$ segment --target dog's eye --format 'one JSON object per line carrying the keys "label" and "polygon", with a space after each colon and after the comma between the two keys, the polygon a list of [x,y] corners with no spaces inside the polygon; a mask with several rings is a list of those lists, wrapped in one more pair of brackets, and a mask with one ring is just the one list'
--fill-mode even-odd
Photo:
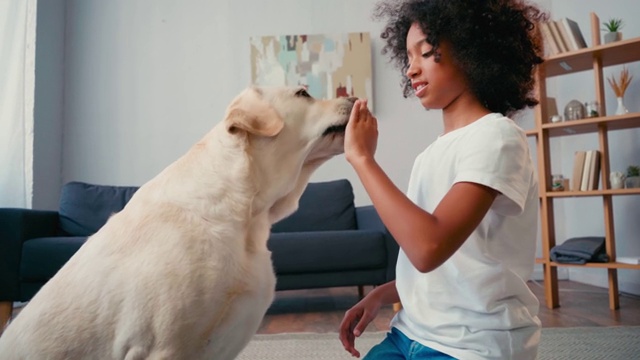
{"label": "dog's eye", "polygon": [[298,97],[302,97],[311,98],[311,96],[305,89],[301,89],[297,91],[295,95]]}

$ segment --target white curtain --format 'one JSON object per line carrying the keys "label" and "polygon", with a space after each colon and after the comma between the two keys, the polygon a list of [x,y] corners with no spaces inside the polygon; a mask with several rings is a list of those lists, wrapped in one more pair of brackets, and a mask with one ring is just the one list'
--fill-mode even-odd
{"label": "white curtain", "polygon": [[36,18],[37,0],[0,0],[0,207],[14,207],[31,208],[33,191],[33,144],[34,110],[35,60]]}

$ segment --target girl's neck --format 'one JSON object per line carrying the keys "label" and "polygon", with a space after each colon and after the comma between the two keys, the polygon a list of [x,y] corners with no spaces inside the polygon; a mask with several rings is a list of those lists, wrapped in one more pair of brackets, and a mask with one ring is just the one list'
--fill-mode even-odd
{"label": "girl's neck", "polygon": [[452,131],[463,127],[472,123],[486,115],[492,112],[483,106],[477,98],[466,91],[458,97],[447,106],[443,110],[444,134],[448,133]]}

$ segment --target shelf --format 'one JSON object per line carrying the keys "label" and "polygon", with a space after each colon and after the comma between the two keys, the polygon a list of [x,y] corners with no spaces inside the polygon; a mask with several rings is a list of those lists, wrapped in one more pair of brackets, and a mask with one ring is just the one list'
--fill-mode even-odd
{"label": "shelf", "polygon": [[564,198],[569,197],[586,197],[593,196],[616,195],[640,195],[640,188],[631,188],[629,189],[616,189],[600,190],[578,191],[551,191],[546,193],[547,197],[560,197]]}
{"label": "shelf", "polygon": [[581,134],[594,133],[598,132],[599,128],[603,125],[608,130],[620,130],[636,128],[640,127],[640,113],[629,113],[624,115],[617,115],[609,116],[566,121],[555,123],[546,123],[542,125],[542,129],[547,132],[550,137],[554,137]]}
{"label": "shelf", "polygon": [[[583,264],[560,263],[549,261],[549,265],[553,267],[566,267],[601,268],[605,268],[609,269],[613,268],[618,269],[640,269],[640,265],[636,264],[619,263],[615,262],[600,263],[594,262],[590,262]],[[536,258],[535,261],[536,264],[547,264],[544,258]]]}
{"label": "shelf", "polygon": [[606,263],[600,263],[590,262],[583,264],[575,264],[565,263],[549,262],[549,265],[553,267],[571,267],[594,268],[617,269],[631,269],[635,270],[640,269],[640,265],[629,264],[623,263],[610,262]]}
{"label": "shelf", "polygon": [[592,70],[594,58],[600,58],[604,67],[633,62],[640,60],[640,37],[629,39],[582,49],[576,51],[566,52],[548,57],[543,64],[547,78],[560,75],[564,75],[581,71]]}
{"label": "shelf", "polygon": [[[606,111],[599,117],[553,123],[541,117],[548,117],[544,107],[550,105],[542,101],[535,110],[535,129],[526,130],[526,136],[535,137],[538,163],[538,171],[540,187],[541,239],[543,248],[548,249],[555,245],[556,228],[555,199],[597,197],[601,199],[604,224],[605,249],[610,259],[616,259],[616,241],[614,221],[614,196],[640,195],[640,188],[624,189],[597,189],[586,191],[551,191],[550,184],[552,169],[551,163],[555,156],[562,157],[572,156],[556,150],[550,143],[552,138],[582,134],[589,134],[598,141],[598,150],[601,155],[599,177],[607,176],[611,169],[609,142],[609,134],[617,130],[640,129],[640,112],[621,115],[605,115]],[[606,110],[604,88],[607,82],[603,69],[607,67],[640,61],[640,37],[600,45],[600,28],[601,22],[596,14],[592,12],[590,16],[592,44],[598,44],[588,48],[558,54],[545,59],[537,73],[536,90],[540,96],[547,96],[547,78],[588,71],[593,76],[596,99]],[[625,264],[616,262],[576,264],[556,263],[546,256],[535,260],[536,264],[543,264],[546,305],[550,308],[560,307],[557,277],[558,267],[595,268],[607,270],[609,305],[610,309],[614,310],[620,307],[617,270],[622,269],[640,270],[640,264]],[[609,183],[603,179],[599,183],[602,188]]]}

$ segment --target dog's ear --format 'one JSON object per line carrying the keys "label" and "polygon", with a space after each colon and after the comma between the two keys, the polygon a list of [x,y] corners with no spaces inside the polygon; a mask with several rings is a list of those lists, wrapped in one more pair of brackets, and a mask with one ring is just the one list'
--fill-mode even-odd
{"label": "dog's ear", "polygon": [[231,133],[241,130],[255,135],[271,137],[276,135],[281,131],[284,126],[284,121],[278,112],[266,101],[262,98],[261,93],[258,88],[250,88],[242,93],[233,101],[229,107],[224,121],[226,129]]}

